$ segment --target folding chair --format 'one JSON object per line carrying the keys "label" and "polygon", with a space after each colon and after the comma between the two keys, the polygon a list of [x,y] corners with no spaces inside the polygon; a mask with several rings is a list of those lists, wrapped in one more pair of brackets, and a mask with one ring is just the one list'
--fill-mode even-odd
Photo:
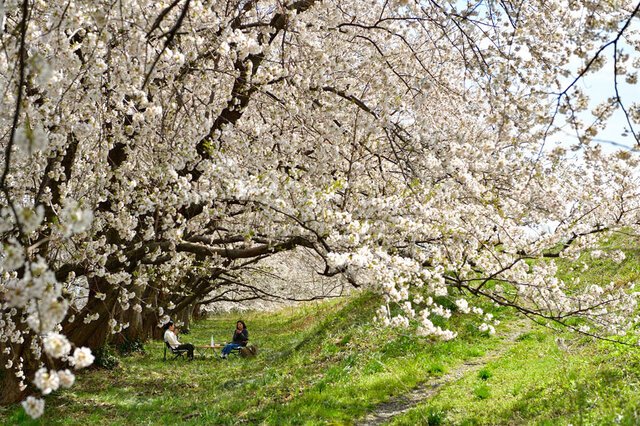
{"label": "folding chair", "polygon": [[163,361],[166,361],[167,357],[167,349],[169,350],[172,355],[173,353],[173,358],[171,359],[175,359],[179,357],[183,357],[188,351],[187,349],[175,349],[169,345],[169,343],[165,341],[164,344],[165,342]]}
{"label": "folding chair", "polygon": [[[229,354],[230,357],[230,355],[241,356],[241,352],[244,347],[239,347],[237,348],[233,348]],[[227,343],[223,344],[223,348],[227,345],[225,344]]]}

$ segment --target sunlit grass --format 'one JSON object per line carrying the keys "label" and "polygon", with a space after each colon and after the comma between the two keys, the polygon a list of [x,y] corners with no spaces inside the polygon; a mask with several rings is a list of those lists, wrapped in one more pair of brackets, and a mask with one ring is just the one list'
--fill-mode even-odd
{"label": "sunlit grass", "polygon": [[[146,353],[121,358],[120,366],[113,371],[91,370],[78,375],[76,384],[72,389],[57,392],[47,399],[47,408],[43,419],[33,424],[166,424],[170,423],[199,424],[234,424],[241,421],[252,423],[284,424],[336,422],[340,425],[365,414],[379,403],[406,392],[429,377],[436,377],[462,360],[479,356],[487,349],[499,344],[500,340],[459,330],[469,339],[450,342],[431,342],[378,327],[373,321],[373,312],[380,302],[376,296],[366,294],[348,299],[307,305],[271,313],[224,314],[194,324],[189,334],[181,336],[182,340],[200,344],[208,343],[213,333],[215,341],[227,341],[237,318],[246,320],[253,340],[259,347],[258,357],[251,359],[234,358],[226,361],[211,357],[190,362],[180,359],[162,362],[162,342],[147,342]],[[11,423],[27,422],[18,406],[1,413]]]}
{"label": "sunlit grass", "polygon": [[[0,409],[0,424],[79,425],[108,424],[229,424],[304,425],[351,424],[381,404],[437,380],[440,384],[433,396],[393,420],[395,424],[465,425],[479,424],[640,424],[640,355],[635,348],[598,342],[568,334],[558,335],[551,330],[521,321],[507,309],[480,304],[502,321],[496,337],[480,333],[474,325],[454,314],[451,325],[460,335],[450,342],[431,341],[409,333],[381,328],[372,320],[380,299],[368,293],[349,298],[291,308],[272,313],[222,314],[193,324],[190,334],[180,336],[183,341],[208,345],[212,333],[216,342],[229,341],[236,319],[246,320],[253,341],[260,349],[257,357],[250,359],[236,358],[226,361],[211,357],[190,362],[180,359],[162,362],[163,342],[146,342],[146,353],[121,358],[120,366],[113,371],[91,370],[78,374],[76,386],[47,397],[45,416],[36,422],[28,419],[19,405]],[[600,259],[584,271],[564,260],[559,260],[562,276],[568,280],[579,275],[582,282],[633,282],[640,274],[637,262],[629,260],[617,265],[608,259]],[[620,247],[620,241],[614,239],[610,247]]]}

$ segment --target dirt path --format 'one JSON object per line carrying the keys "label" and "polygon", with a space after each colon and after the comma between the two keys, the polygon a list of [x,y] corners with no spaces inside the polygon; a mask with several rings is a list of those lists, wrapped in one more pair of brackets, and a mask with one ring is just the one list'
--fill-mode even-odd
{"label": "dirt path", "polygon": [[475,358],[455,367],[448,373],[438,378],[434,378],[423,383],[409,392],[399,396],[379,405],[370,413],[355,423],[358,426],[371,426],[384,424],[389,421],[394,417],[407,411],[420,403],[436,394],[442,386],[456,381],[468,374],[479,370],[490,362],[499,358],[512,347],[517,338],[524,333],[532,329],[530,321],[522,321],[513,324],[513,328],[504,337],[503,341],[497,349],[487,353],[481,357]]}

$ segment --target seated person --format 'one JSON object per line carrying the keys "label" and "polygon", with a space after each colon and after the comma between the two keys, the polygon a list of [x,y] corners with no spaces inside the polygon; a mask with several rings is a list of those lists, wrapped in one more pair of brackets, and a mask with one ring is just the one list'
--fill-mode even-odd
{"label": "seated person", "polygon": [[232,339],[232,343],[227,344],[222,350],[222,355],[220,356],[224,359],[235,349],[246,346],[249,339],[248,331],[244,322],[240,320],[236,324],[236,328],[233,335]]}
{"label": "seated person", "polygon": [[170,321],[164,325],[165,330],[164,337],[164,341],[168,343],[173,349],[186,349],[188,356],[189,360],[194,360],[194,347],[191,343],[181,344],[178,340],[176,334],[176,329],[174,323]]}

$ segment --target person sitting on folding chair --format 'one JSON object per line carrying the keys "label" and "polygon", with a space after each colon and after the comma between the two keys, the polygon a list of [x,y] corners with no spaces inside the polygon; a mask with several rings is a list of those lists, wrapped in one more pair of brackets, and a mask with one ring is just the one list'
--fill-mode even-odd
{"label": "person sitting on folding chair", "polygon": [[170,320],[165,326],[164,340],[175,350],[187,350],[187,354],[190,361],[194,359],[194,346],[189,343],[181,344],[178,339],[176,335],[176,331],[174,323]]}
{"label": "person sitting on folding chair", "polygon": [[221,357],[225,360],[231,352],[240,348],[246,346],[249,339],[249,334],[244,321],[239,320],[236,324],[236,328],[233,335],[232,342],[224,346]]}

